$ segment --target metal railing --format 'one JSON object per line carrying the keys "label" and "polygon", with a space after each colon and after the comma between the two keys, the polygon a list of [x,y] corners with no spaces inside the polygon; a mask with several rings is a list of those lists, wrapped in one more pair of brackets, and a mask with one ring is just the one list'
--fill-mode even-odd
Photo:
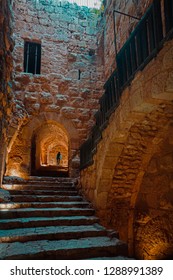
{"label": "metal railing", "polygon": [[130,37],[117,55],[116,59],[118,72],[119,87],[121,91],[126,85],[128,83],[132,80],[136,72],[142,68],[155,56],[159,49],[163,38],[163,31],[161,13],[161,8],[160,1],[155,0],[149,8],[138,24],[135,29],[132,33]]}
{"label": "metal railing", "polygon": [[[116,56],[117,67],[104,86],[105,91],[103,95],[100,99],[100,108],[95,115],[96,123],[92,131],[90,136],[86,142],[84,142],[80,149],[81,160],[80,164],[82,169],[93,163],[93,155],[96,151],[97,145],[101,138],[103,129],[108,125],[109,117],[114,110],[118,107],[121,95],[125,87],[129,85],[137,71],[142,70],[159,51],[162,47],[165,40],[171,39],[173,34],[173,0],[164,0],[164,19],[161,15],[161,4],[160,0],[154,0],[134,30],[129,38]],[[163,21],[165,25],[165,33],[163,37]]]}
{"label": "metal railing", "polygon": [[164,0],[164,15],[165,19],[166,35],[167,33],[169,37],[172,37],[173,35],[173,1],[171,0]]}

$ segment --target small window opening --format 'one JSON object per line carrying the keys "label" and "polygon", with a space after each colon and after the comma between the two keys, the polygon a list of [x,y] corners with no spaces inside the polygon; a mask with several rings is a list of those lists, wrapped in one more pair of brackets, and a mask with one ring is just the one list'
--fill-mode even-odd
{"label": "small window opening", "polygon": [[94,49],[90,49],[89,52],[89,56],[94,56],[95,54],[95,50]]}
{"label": "small window opening", "polygon": [[41,44],[37,43],[29,42],[25,42],[24,47],[24,72],[29,73],[36,74],[40,74],[41,66]]}
{"label": "small window opening", "polygon": [[82,79],[81,78],[81,70],[79,68],[78,73],[78,80]]}

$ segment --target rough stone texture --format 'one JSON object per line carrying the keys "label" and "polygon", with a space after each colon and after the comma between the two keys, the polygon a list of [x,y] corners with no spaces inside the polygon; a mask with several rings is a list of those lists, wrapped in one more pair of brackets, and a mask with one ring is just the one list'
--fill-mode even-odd
{"label": "rough stone texture", "polygon": [[171,137],[172,133],[173,104],[172,99],[173,88],[170,78],[173,69],[169,62],[172,58],[173,41],[169,41],[164,46],[156,58],[147,65],[142,72],[138,73],[130,86],[124,90],[119,106],[110,118],[108,127],[103,132],[103,138],[97,146],[97,152],[94,156],[94,164],[87,168],[81,172],[81,182],[83,190],[89,199],[96,207],[103,224],[112,227],[119,232],[120,238],[127,241],[129,245],[129,252],[142,259],[154,259],[169,258],[173,251],[172,244],[172,195],[171,191],[172,181],[172,152],[173,150]]}
{"label": "rough stone texture", "polygon": [[[4,165],[5,161],[6,149],[6,142],[8,135],[8,126],[11,118],[12,104],[12,81],[11,83],[12,77],[11,71],[12,69],[12,57],[11,53],[13,48],[13,42],[11,36],[12,29],[11,28],[11,20],[10,5],[11,1],[0,1],[0,185],[1,187],[2,178],[4,171],[5,166]],[[2,200],[2,195],[1,198]]]}
{"label": "rough stone texture", "polygon": [[[31,173],[32,145],[34,137],[38,148],[37,159],[41,156],[43,161],[54,165],[55,159],[54,151],[63,150],[63,165],[66,169],[68,164],[70,176],[78,176],[79,164],[79,146],[89,134],[91,128],[94,123],[94,114],[98,107],[98,98],[103,92],[102,88],[103,84],[115,68],[115,53],[112,10],[115,2],[115,9],[141,17],[152,0],[140,1],[106,1],[106,7],[102,20],[98,23],[99,15],[88,9],[66,4],[60,5],[60,1],[46,0],[35,1],[17,0],[13,3],[14,17],[14,32],[15,48],[13,53],[14,63],[14,102],[12,102],[12,92],[11,73],[12,65],[11,52],[14,44],[11,39],[10,10],[10,1],[1,1],[0,18],[0,37],[1,47],[0,51],[1,75],[0,105],[2,109],[0,115],[0,140],[2,144],[0,148],[0,173],[2,178],[4,170],[4,163],[6,158],[6,174],[25,178]],[[121,238],[129,243],[129,254],[133,254],[142,259],[152,259],[169,258],[172,254],[172,149],[173,85],[172,81],[173,73],[173,43],[169,40],[157,56],[140,72],[136,74],[130,86],[124,90],[119,107],[110,118],[108,127],[103,131],[103,138],[97,148],[97,152],[94,157],[94,164],[81,172],[81,184],[84,193],[95,206],[103,224],[112,227],[119,232]],[[23,73],[23,55],[24,39],[42,43],[42,56],[41,75],[35,75]],[[117,51],[120,49],[137,23],[133,20],[116,14]],[[38,168],[41,161],[36,161]],[[13,106],[13,116],[10,115]]]}
{"label": "rough stone texture", "polygon": [[[46,126],[46,122],[54,122],[55,126],[60,127],[66,131],[65,133],[68,140],[63,144],[63,139],[58,144],[58,136],[54,136],[54,132],[47,125],[47,134],[45,130],[43,141],[47,143],[44,150],[49,148],[52,152],[48,152],[50,160],[46,160],[52,165],[56,165],[55,160],[57,150],[61,149],[64,161],[63,166],[68,166],[69,170],[71,176],[78,176],[79,158],[78,151],[81,143],[86,139],[91,128],[94,122],[94,113],[99,106],[98,99],[101,95],[103,91],[103,61],[98,60],[97,51],[97,23],[100,17],[99,13],[95,10],[63,2],[54,1],[50,0],[46,1],[23,1],[16,0],[13,5],[14,15],[14,30],[15,47],[13,52],[15,77],[14,81],[15,91],[15,108],[12,125],[15,129],[11,128],[9,142],[9,152],[7,160],[7,164],[6,175],[15,175],[25,177],[29,175],[31,171],[30,159],[32,156],[30,152],[32,147],[31,142],[31,138],[34,134],[38,137],[42,126]],[[24,41],[41,42],[41,75],[36,75],[24,73],[23,64]],[[56,139],[50,148],[50,143],[55,138]]]}
{"label": "rough stone texture", "polygon": [[137,258],[152,259],[158,258],[156,259],[172,258],[173,246],[172,248],[173,238],[173,224],[172,220],[173,216],[173,171],[173,144],[172,139],[173,127],[171,122],[171,124],[165,139],[157,144],[157,149],[150,160],[141,184],[141,188],[137,198],[135,214],[135,244]]}
{"label": "rough stone texture", "polygon": [[10,193],[6,190],[0,189],[0,203],[5,202],[11,201],[10,200]]}

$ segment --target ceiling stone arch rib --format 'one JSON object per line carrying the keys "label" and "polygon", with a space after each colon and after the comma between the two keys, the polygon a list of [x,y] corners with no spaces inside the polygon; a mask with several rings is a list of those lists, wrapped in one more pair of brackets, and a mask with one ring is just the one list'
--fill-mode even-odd
{"label": "ceiling stone arch rib", "polygon": [[[47,123],[49,124],[46,124],[40,128],[36,135],[36,139],[37,145],[40,150],[40,159],[45,157],[44,156],[44,152],[45,153],[47,160],[46,159],[47,165],[52,165],[56,166],[57,164],[56,159],[56,155],[60,150],[63,157],[63,161],[61,162],[66,162],[66,167],[68,167],[68,162],[69,154],[68,156],[69,150],[69,140],[66,132],[64,128],[62,130],[61,126],[56,125],[51,123]],[[52,155],[50,158],[50,150]],[[42,165],[40,161],[39,163],[41,165]],[[56,149],[52,149],[56,147]],[[65,168],[64,164],[61,165],[63,165]]]}

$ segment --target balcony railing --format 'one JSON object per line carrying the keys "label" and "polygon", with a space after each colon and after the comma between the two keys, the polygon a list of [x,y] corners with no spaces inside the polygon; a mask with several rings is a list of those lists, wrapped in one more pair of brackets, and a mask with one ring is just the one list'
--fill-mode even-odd
{"label": "balcony railing", "polygon": [[165,20],[166,34],[168,34],[171,38],[173,35],[173,1],[171,0],[164,0],[164,14]]}
{"label": "balcony railing", "polygon": [[118,73],[119,83],[119,87],[120,91],[132,80],[136,72],[145,66],[157,53],[163,38],[163,30],[162,25],[161,10],[160,1],[155,0],[143,17],[132,33],[130,37],[120,51],[116,57]]}
{"label": "balcony railing", "polygon": [[[93,156],[96,151],[97,145],[101,138],[103,129],[107,126],[109,117],[114,110],[118,107],[121,95],[125,87],[129,85],[137,71],[142,70],[159,51],[162,47],[165,40],[171,39],[173,35],[173,0],[164,0],[164,16],[162,17],[160,0],[154,0],[134,30],[131,35],[117,55],[116,58],[117,67],[104,86],[105,91],[103,95],[100,99],[100,109],[95,115],[96,123],[92,130],[91,134],[87,141],[80,147],[81,165],[81,169],[82,169],[93,163]],[[163,22],[165,26],[165,33],[163,37]]]}

